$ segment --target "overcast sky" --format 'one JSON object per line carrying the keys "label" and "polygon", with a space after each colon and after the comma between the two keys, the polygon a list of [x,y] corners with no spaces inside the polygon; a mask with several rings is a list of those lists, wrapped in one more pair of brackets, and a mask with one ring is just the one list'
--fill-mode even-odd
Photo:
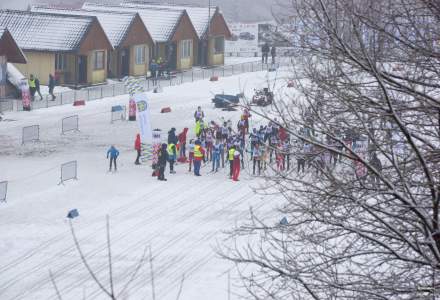
{"label": "overcast sky", "polygon": [[[215,5],[221,6],[220,7],[229,21],[241,21],[245,22],[260,21],[264,21],[272,19],[271,11],[271,7],[275,0],[210,0]],[[110,3],[118,3],[124,0],[0,0],[0,8],[19,9],[26,9],[29,4],[45,3],[58,4],[56,5],[63,4],[80,7],[82,2],[87,1],[91,2]],[[189,3],[209,6],[208,5],[208,0],[166,0],[162,2],[172,3]],[[161,0],[149,0],[152,2],[161,2]]]}

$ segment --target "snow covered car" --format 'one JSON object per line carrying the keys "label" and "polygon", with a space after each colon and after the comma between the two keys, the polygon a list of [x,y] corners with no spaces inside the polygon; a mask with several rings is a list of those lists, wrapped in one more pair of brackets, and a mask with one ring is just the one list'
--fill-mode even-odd
{"label": "snow covered car", "polygon": [[239,38],[243,40],[255,40],[255,35],[254,35],[249,32],[242,32],[239,34]]}
{"label": "snow covered car", "polygon": [[267,88],[263,88],[262,90],[255,89],[255,91],[254,95],[252,99],[252,104],[259,106],[266,106],[272,104],[274,97],[273,93]]}
{"label": "snow covered car", "polygon": [[239,95],[238,95],[217,94],[216,94],[212,100],[216,108],[225,108],[229,107],[234,106],[239,103]]}

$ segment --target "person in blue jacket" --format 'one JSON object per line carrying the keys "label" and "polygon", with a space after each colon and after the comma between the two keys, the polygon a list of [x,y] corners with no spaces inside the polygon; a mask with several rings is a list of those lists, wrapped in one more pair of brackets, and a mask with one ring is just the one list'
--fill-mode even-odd
{"label": "person in blue jacket", "polygon": [[212,150],[212,171],[210,172],[218,172],[219,166],[220,168],[220,163],[221,147],[222,147],[218,140],[216,140]]}
{"label": "person in blue jacket", "polygon": [[112,166],[114,163],[114,170],[117,171],[117,165],[116,161],[118,156],[119,156],[119,151],[113,146],[115,145],[111,145],[111,146],[107,152],[107,159],[108,159],[110,155],[110,161],[109,172],[112,171]]}

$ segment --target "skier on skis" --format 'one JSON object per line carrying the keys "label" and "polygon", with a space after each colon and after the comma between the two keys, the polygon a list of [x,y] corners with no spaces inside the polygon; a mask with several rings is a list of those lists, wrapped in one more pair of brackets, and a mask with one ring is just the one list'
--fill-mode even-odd
{"label": "skier on skis", "polygon": [[207,160],[212,161],[212,157],[213,143],[213,135],[211,129],[208,129],[206,133],[205,141],[206,145],[207,156]]}
{"label": "skier on skis", "polygon": [[108,159],[110,155],[110,161],[109,172],[113,171],[112,170],[112,166],[114,163],[114,170],[117,171],[117,165],[116,161],[118,156],[119,156],[119,151],[113,146],[115,145],[111,145],[107,152],[107,159]]}
{"label": "skier on skis", "polygon": [[259,143],[256,143],[253,148],[252,152],[253,168],[253,176],[254,174],[255,176],[256,166],[258,166],[258,175],[260,175],[261,171],[261,158],[262,154]]}
{"label": "skier on skis", "polygon": [[197,109],[194,113],[194,117],[196,122],[204,118],[204,113],[199,105]]}
{"label": "skier on skis", "polygon": [[220,164],[221,146],[220,142],[217,139],[214,145],[213,144],[212,153],[212,172],[218,172],[218,171]]}

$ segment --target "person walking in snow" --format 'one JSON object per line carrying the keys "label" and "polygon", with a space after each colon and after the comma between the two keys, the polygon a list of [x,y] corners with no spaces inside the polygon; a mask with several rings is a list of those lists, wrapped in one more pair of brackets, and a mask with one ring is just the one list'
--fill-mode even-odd
{"label": "person walking in snow", "polygon": [[42,98],[40,87],[41,88],[39,79],[35,77],[35,87],[36,91],[38,94],[40,98],[40,101],[43,100],[43,96]]}
{"label": "person walking in snow", "polygon": [[109,173],[110,172],[112,171],[112,167],[114,164],[114,170],[117,171],[117,159],[119,155],[119,151],[113,146],[115,145],[111,145],[107,152],[107,159],[110,157]]}
{"label": "person walking in snow", "polygon": [[135,143],[134,147],[137,152],[137,156],[135,161],[135,165],[139,165],[140,164],[139,160],[141,155],[141,143],[140,134],[137,134],[135,141]]}
{"label": "person walking in snow", "polygon": [[188,160],[189,164],[189,171],[190,173],[192,169],[192,165],[194,160],[194,149],[195,147],[194,140],[191,139],[188,146],[189,152]]}
{"label": "person walking in snow", "polygon": [[241,164],[241,156],[240,151],[234,151],[233,166],[233,171],[232,180],[235,181],[239,181],[240,168]]}
{"label": "person walking in snow", "polygon": [[170,167],[170,174],[173,174],[177,173],[174,171],[174,164],[176,160],[176,145],[172,143],[169,143],[167,147],[168,155],[168,159]]}
{"label": "person walking in snow", "polygon": [[195,143],[194,152],[194,172],[195,176],[201,176],[200,171],[202,159],[204,162],[205,158],[205,150],[202,146],[200,141],[198,139]]}
{"label": "person walking in snow", "polygon": [[186,144],[188,128],[184,128],[182,132],[178,135],[178,141],[180,146],[179,151],[179,161],[184,162],[186,162]]}
{"label": "person walking in snow", "polygon": [[36,86],[36,82],[33,74],[30,74],[29,80],[28,81],[29,89],[31,96],[31,100],[33,101],[35,100]]}
{"label": "person walking in snow", "polygon": [[161,145],[161,149],[159,150],[158,159],[158,167],[159,169],[158,180],[163,181],[167,181],[167,180],[164,176],[166,165],[167,162],[169,158],[168,159],[168,154],[167,145],[168,144],[164,143]]}
{"label": "person walking in snow", "polygon": [[49,84],[48,82],[49,93],[51,96],[52,97],[51,101],[53,101],[57,98],[56,97],[54,94],[54,90],[56,83],[56,81],[53,75],[51,74],[49,74]]}
{"label": "person walking in snow", "polygon": [[[152,79],[153,83],[153,85],[156,85],[157,83],[157,75],[158,65],[154,59],[150,62],[149,68],[150,70],[150,78]],[[148,81],[148,78],[147,79]]]}
{"label": "person walking in snow", "polygon": [[213,144],[212,155],[212,172],[218,172],[218,170],[220,166],[221,145],[219,141],[217,139],[214,145]]}

